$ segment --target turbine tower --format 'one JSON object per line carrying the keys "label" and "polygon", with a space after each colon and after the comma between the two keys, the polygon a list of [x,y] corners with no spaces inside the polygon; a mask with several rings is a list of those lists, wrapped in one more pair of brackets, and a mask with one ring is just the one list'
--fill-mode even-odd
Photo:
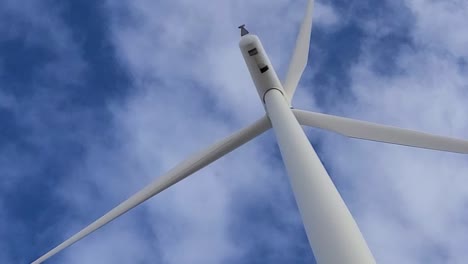
{"label": "turbine tower", "polygon": [[307,64],[312,23],[313,0],[308,0],[306,13],[299,32],[287,75],[283,83],[279,79],[258,37],[252,34],[242,24],[239,46],[262,103],[265,109],[266,115],[247,127],[240,130],[200,152],[191,156],[104,215],[68,239],[33,262],[35,264],[42,262],[152,197],[256,137],[272,127],[274,131],[279,147],[310,244],[317,262],[321,264],[367,264],[376,263],[355,221],[301,127],[303,125],[329,130],[349,137],[422,148],[468,154],[468,141],[440,136],[325,114],[296,110],[291,107],[291,100],[303,72]]}

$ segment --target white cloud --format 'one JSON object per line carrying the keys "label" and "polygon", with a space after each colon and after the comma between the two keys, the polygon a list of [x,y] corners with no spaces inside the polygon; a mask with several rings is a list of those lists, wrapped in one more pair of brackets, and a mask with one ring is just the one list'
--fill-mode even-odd
{"label": "white cloud", "polygon": [[414,36],[419,45],[433,48],[443,50],[453,55],[467,57],[468,53],[466,48],[468,45],[468,36],[466,33],[466,23],[468,15],[468,2],[458,0],[446,1],[435,1],[419,0],[417,1],[404,1],[408,6],[416,18],[416,24],[414,30]]}
{"label": "white cloud", "polygon": [[313,26],[320,26],[328,28],[335,27],[340,24],[341,24],[338,15],[334,9],[329,5],[327,5],[317,1],[317,2],[314,3],[314,21],[318,22]]}
{"label": "white cloud", "polygon": [[[155,2],[142,0],[108,4],[112,18],[113,41],[120,59],[134,78],[134,92],[124,105],[113,105],[115,132],[120,146],[111,149],[99,144],[90,148],[87,162],[60,186],[62,195],[77,213],[72,222],[66,225],[65,238],[193,152],[253,120],[262,114],[261,106],[237,48],[239,24],[246,23],[251,31],[259,34],[280,74],[285,72],[305,2],[273,1],[196,1]],[[63,253],[61,258],[70,262],[85,263],[98,259],[100,263],[131,262],[135,260],[150,262],[159,258],[165,263],[206,263],[235,262],[255,249],[248,239],[258,235],[268,249],[282,257],[297,248],[308,246],[298,235],[301,224],[270,133],[187,179]],[[462,245],[466,245],[466,181],[467,169],[464,156],[349,140],[330,134],[324,138],[323,158],[329,166],[337,183],[350,188],[340,189],[355,216],[379,263],[462,263],[467,256]],[[455,12],[457,18],[452,20],[445,7],[435,15],[415,3],[409,6],[416,22],[408,25],[416,47],[394,55],[400,74],[388,76],[374,72],[373,65],[376,55],[369,49],[350,70],[352,82],[350,88],[356,100],[352,104],[345,100],[339,110],[349,116],[466,138],[466,77],[458,70],[457,59],[465,54],[461,47],[464,42],[446,30],[433,31],[427,17],[438,16],[437,28],[447,29],[464,20],[462,11]],[[242,219],[246,234],[232,234],[239,210],[257,203],[269,208],[279,226],[256,226],[257,219]],[[316,3],[316,25],[331,30],[341,23],[331,6]],[[401,29],[402,24],[392,23],[376,37],[394,33],[396,28]],[[303,105],[312,104],[314,100],[303,90],[298,101]],[[378,25],[384,21],[371,21],[364,26],[368,32],[380,30]],[[442,42],[439,34],[451,35]]]}
{"label": "white cloud", "polygon": [[[462,245],[466,245],[466,237],[462,235],[468,232],[467,216],[468,190],[466,186],[468,171],[466,156],[367,142],[344,139],[335,135],[328,135],[323,146],[331,151],[325,151],[325,159],[333,169],[338,182],[346,182],[353,187],[354,191],[347,190],[344,195],[356,217],[379,263],[465,263],[468,256]],[[468,17],[461,17],[468,9],[460,3],[447,1],[443,4],[436,2],[417,2],[409,5],[414,23],[409,36],[413,46],[401,49],[393,57],[397,70],[392,73],[382,73],[375,70],[374,63],[382,49],[366,49],[376,36],[372,35],[363,48],[363,53],[358,63],[353,66],[350,72],[352,80],[350,88],[354,97],[352,101],[344,99],[341,111],[343,115],[461,138],[467,138],[468,122],[467,92],[468,79],[460,68],[459,61],[466,53],[460,47],[463,37],[455,37],[456,33],[448,28],[459,28],[463,20],[465,25]],[[447,7],[456,5],[458,10],[454,13]],[[393,34],[397,31],[389,29],[386,34]]]}
{"label": "white cloud", "polygon": [[[34,210],[34,206],[42,202],[34,200],[42,195],[43,188],[55,180],[49,161],[54,160],[59,165],[69,150],[61,147],[68,145],[63,142],[77,142],[83,139],[89,120],[89,114],[77,110],[64,107],[70,88],[76,88],[82,81],[83,72],[86,68],[86,64],[82,58],[78,48],[71,35],[69,29],[61,19],[57,9],[37,2],[11,1],[7,0],[0,3],[0,41],[2,45],[2,56],[0,70],[0,108],[2,123],[0,149],[0,226],[0,263],[25,263],[32,260],[31,253],[37,254],[39,246],[45,244],[45,239],[60,223],[54,223],[53,227],[43,230],[38,228],[43,216]],[[48,212],[51,208],[39,208],[40,212]],[[76,129],[62,129],[77,124]],[[48,165],[50,170],[44,174]],[[37,183],[38,186],[30,187]],[[23,66],[25,71],[21,72]],[[40,240],[40,244],[35,243]]]}
{"label": "white cloud", "polygon": [[72,38],[70,31],[60,17],[59,8],[38,3],[31,3],[23,1],[15,1],[7,0],[2,2],[2,6],[0,14],[6,22],[0,24],[0,39],[4,41],[16,40],[20,39],[25,48],[35,48],[41,51],[51,52],[48,61],[43,61],[43,65],[37,70],[36,78],[40,77],[48,81],[57,83],[53,87],[60,87],[64,84],[78,84],[86,67],[86,65],[78,51],[77,43]]}
{"label": "white cloud", "polygon": [[[0,69],[0,108],[11,122],[15,126],[29,130],[23,138],[24,143],[44,148],[43,156],[37,157],[21,148],[17,143],[7,140],[0,150],[0,162],[3,166],[2,188],[9,189],[26,175],[35,173],[41,168],[42,160],[46,154],[52,152],[50,142],[70,135],[65,133],[58,135],[50,133],[50,123],[66,123],[71,114],[77,116],[81,114],[57,110],[70,84],[78,84],[86,65],[82,59],[75,44],[71,38],[70,33],[54,9],[38,4],[25,4],[19,1],[3,1],[0,7],[0,16],[2,17],[0,25],[0,41],[6,43],[10,41],[24,50],[33,49],[49,52],[50,58],[41,61],[41,65],[32,65],[32,73],[28,76],[17,73],[20,78],[14,81],[4,81],[13,79],[5,74],[12,72],[9,65],[5,65],[7,56],[2,58]],[[12,58],[21,60],[26,58]],[[29,96],[20,96],[27,93]],[[23,87],[23,82],[28,84]],[[10,130],[15,131],[15,127]]]}

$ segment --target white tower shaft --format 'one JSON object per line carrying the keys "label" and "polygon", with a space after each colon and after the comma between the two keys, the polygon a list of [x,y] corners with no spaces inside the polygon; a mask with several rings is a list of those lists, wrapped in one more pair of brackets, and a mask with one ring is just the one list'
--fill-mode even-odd
{"label": "white tower shaft", "polygon": [[357,225],[314,150],[289,105],[289,101],[273,67],[258,37],[245,31],[239,43],[242,54],[261,99],[265,105],[265,109],[275,132],[282,157],[286,167],[307,235],[318,264],[369,264],[376,263]]}
{"label": "white tower shaft", "polygon": [[268,91],[264,97],[266,109],[276,135],[281,154],[287,170],[298,207],[301,214],[307,235],[318,264],[367,264],[376,263],[357,225],[313,148],[296,118],[289,107],[287,100],[279,90],[273,89]]}

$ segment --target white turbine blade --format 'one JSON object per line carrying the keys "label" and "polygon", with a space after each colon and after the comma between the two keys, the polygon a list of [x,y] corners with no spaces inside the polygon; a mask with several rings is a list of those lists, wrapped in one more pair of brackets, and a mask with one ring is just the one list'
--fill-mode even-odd
{"label": "white turbine blade", "polygon": [[293,110],[293,111],[300,124],[333,131],[349,137],[368,140],[408,146],[443,151],[468,154],[468,141],[454,138],[444,137],[421,132],[404,129],[388,126],[362,121],[330,115],[299,110]]}
{"label": "white turbine blade", "polygon": [[165,174],[158,178],[141,190],[94,222],[53,249],[32,263],[33,264],[41,263],[52,256],[69,246],[123,214],[150,198],[216,160],[259,135],[271,128],[271,124],[268,118],[265,116],[249,126],[220,141],[206,149],[190,157]]}
{"label": "white turbine blade", "polygon": [[296,45],[289,66],[288,73],[287,73],[283,87],[285,90],[290,103],[303,72],[307,64],[309,51],[310,39],[312,26],[313,0],[308,0],[305,17],[304,18],[296,41]]}
{"label": "white turbine blade", "polygon": [[273,89],[265,95],[265,107],[271,122],[293,191],[304,226],[309,241],[317,263],[322,264],[375,264],[375,261],[357,225],[336,188],[293,113],[280,91]]}

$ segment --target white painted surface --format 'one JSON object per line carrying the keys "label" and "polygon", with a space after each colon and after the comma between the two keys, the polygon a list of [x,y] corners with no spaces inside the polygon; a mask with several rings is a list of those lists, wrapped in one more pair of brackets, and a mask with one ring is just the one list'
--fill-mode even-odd
{"label": "white painted surface", "polygon": [[285,79],[283,87],[286,92],[286,97],[289,104],[290,104],[294,94],[303,72],[306,67],[308,60],[310,42],[312,26],[312,20],[313,6],[314,2],[313,0],[309,0],[306,9],[306,13],[303,20],[296,42],[295,46],[290,63],[288,68],[288,72]]}
{"label": "white painted surface", "polygon": [[293,113],[290,108],[286,98],[277,90],[270,90],[265,96],[266,109],[271,121],[286,168],[303,221],[307,235],[318,264],[367,264],[376,263],[357,225],[318,157]]}
{"label": "white painted surface", "polygon": [[[257,36],[252,34],[249,34],[241,37],[239,44],[240,49],[245,61],[251,76],[261,100],[263,100],[263,96],[268,89],[274,88],[282,90],[282,85],[265,51],[261,42]],[[260,65],[266,65],[269,69],[265,72],[262,73],[260,70]],[[254,49],[258,52],[254,55],[249,54],[249,51]]]}
{"label": "white painted surface", "polygon": [[349,137],[401,145],[415,147],[451,152],[468,154],[468,141],[454,138],[446,137],[405,129],[368,122],[353,119],[318,113],[294,109],[293,112],[300,124],[329,130]]}

